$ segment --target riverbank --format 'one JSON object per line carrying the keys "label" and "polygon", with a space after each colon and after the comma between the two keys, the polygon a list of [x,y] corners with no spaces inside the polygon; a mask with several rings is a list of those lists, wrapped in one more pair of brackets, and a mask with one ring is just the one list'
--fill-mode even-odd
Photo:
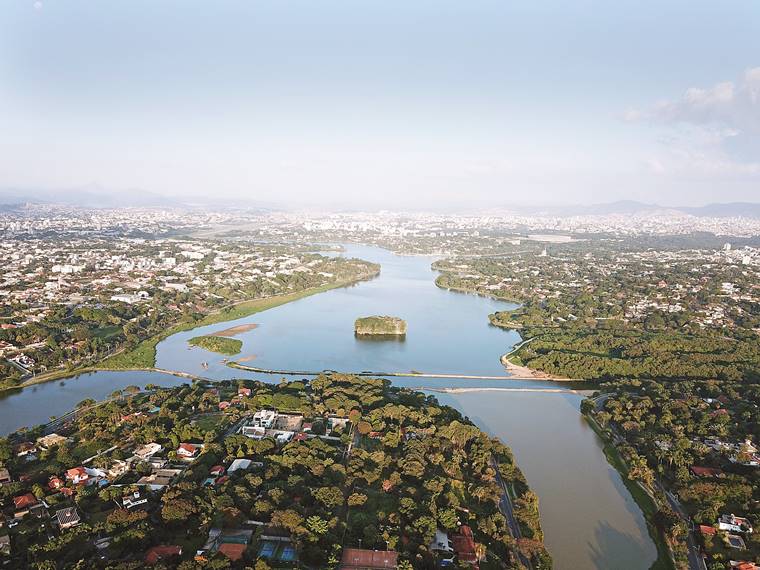
{"label": "riverbank", "polygon": [[647,491],[637,482],[630,479],[628,465],[620,454],[610,433],[599,424],[591,413],[581,412],[583,417],[602,442],[604,454],[608,462],[620,475],[623,483],[642,512],[647,525],[647,530],[657,549],[657,558],[652,564],[649,570],[676,570],[672,551],[654,521],[655,516],[659,509],[656,498]]}
{"label": "riverbank", "polygon": [[573,379],[550,374],[545,372],[533,369],[526,366],[513,363],[508,355],[514,353],[514,350],[509,353],[502,356],[500,360],[511,377],[522,379],[530,379],[546,381],[563,382],[584,382],[584,379]]}
{"label": "riverbank", "polygon": [[67,370],[61,369],[38,375],[17,385],[0,388],[0,393],[17,390],[39,384],[73,377],[87,372],[108,371],[164,371],[156,368],[156,347],[160,342],[177,333],[208,325],[240,319],[262,311],[337,288],[346,287],[377,277],[380,273],[379,266],[375,271],[362,274],[353,278],[292,293],[236,302],[208,315],[197,321],[190,322],[186,321],[178,323],[162,332],[142,341],[133,350],[123,350],[96,363]]}
{"label": "riverbank", "polygon": [[[505,354],[500,358],[501,362],[511,377],[517,378],[522,380],[527,379],[561,382],[584,382],[584,380],[565,377],[551,374],[516,363],[511,360],[512,356],[516,354],[522,347],[533,341],[537,337],[529,337],[513,347],[511,351]],[[471,294],[505,302],[521,303],[521,301],[475,290],[445,285],[442,284],[441,279],[443,275],[436,277],[435,284],[438,288],[456,293]],[[514,323],[513,325],[507,326],[501,323],[496,323],[489,315],[489,322],[494,326],[501,328],[518,331],[523,328],[520,324]]]}
{"label": "riverbank", "polygon": [[[435,280],[435,285],[439,288],[447,291],[465,294],[470,294],[505,302],[521,304],[522,301],[515,299],[496,295],[465,288],[446,285],[442,284],[441,279],[444,275],[439,275]],[[432,269],[436,271],[441,271],[434,267],[433,263]]]}

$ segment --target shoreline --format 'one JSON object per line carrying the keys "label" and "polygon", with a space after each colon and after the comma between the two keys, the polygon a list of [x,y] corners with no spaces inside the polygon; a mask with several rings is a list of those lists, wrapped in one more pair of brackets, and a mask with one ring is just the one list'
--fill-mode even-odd
{"label": "shoreline", "polygon": [[[500,357],[500,361],[511,377],[522,380],[531,380],[560,382],[587,382],[583,379],[576,379],[559,376],[551,374],[522,365],[515,364],[509,360],[509,357],[516,353],[521,348],[535,339],[537,337],[524,338],[509,351]],[[502,302],[519,305],[513,311],[521,306],[521,302],[517,300],[498,296],[491,294],[459,287],[444,286],[439,282],[440,274],[435,280],[435,285],[439,288],[448,291],[464,294],[470,294],[487,298]],[[501,324],[495,324],[489,319],[491,325],[507,330],[512,330],[519,333],[519,330],[523,327],[516,323],[514,326],[505,326]],[[434,268],[432,268],[437,271],[441,271]]]}
{"label": "shoreline", "polygon": [[632,498],[644,517],[649,535],[656,547],[657,557],[650,567],[651,570],[675,570],[674,554],[664,537],[657,527],[654,518],[659,508],[657,498],[641,484],[629,478],[629,467],[618,451],[614,438],[610,437],[608,431],[600,425],[592,413],[586,413],[580,410],[580,414],[602,443],[602,450],[608,463],[620,476],[623,484],[629,492]]}
{"label": "shoreline", "polygon": [[[206,326],[235,320],[317,294],[339,288],[346,287],[377,277],[380,273],[379,267],[376,271],[358,276],[354,278],[307,289],[297,292],[235,302],[205,316],[197,323],[178,323],[164,331],[141,341],[130,352],[121,351],[104,358],[97,363],[68,370],[56,370],[35,376],[15,386],[0,387],[0,394],[19,390],[39,384],[72,378],[83,374],[101,371],[112,372],[127,372],[144,371],[161,372],[188,378],[203,378],[182,372],[166,370],[155,367],[155,352],[157,344],[174,334]],[[106,364],[109,360],[131,354],[133,355],[140,350],[152,352],[152,366],[145,365],[125,366]],[[233,314],[237,308],[240,314]],[[141,356],[136,359],[139,364]],[[242,304],[249,306],[241,308]]]}
{"label": "shoreline", "polygon": [[[529,379],[544,381],[549,381],[561,383],[568,382],[588,382],[585,380],[568,378],[554,375],[538,370],[533,369],[523,365],[519,365],[512,363],[508,357],[518,349],[514,349],[499,359],[511,377],[515,377],[522,380]],[[529,339],[520,344],[521,346],[533,339]]]}

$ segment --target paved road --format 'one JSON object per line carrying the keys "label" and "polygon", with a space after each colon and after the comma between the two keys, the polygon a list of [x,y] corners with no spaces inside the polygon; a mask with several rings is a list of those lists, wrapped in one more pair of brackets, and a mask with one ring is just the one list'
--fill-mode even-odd
{"label": "paved road", "polygon": [[[493,456],[492,464],[496,472],[496,479],[502,490],[502,494],[499,505],[502,513],[506,517],[512,536],[516,539],[522,538],[519,526],[514,516],[514,512],[508,488],[506,484],[503,480],[500,473],[498,461]],[[528,569],[534,569],[530,560],[519,552],[520,560]]]}
{"label": "paved road", "polygon": [[690,570],[707,570],[696,535],[696,529],[687,514],[683,509],[677,498],[671,493],[663,488],[658,481],[656,484],[666,497],[672,509],[687,523],[688,529],[687,542],[689,566]]}

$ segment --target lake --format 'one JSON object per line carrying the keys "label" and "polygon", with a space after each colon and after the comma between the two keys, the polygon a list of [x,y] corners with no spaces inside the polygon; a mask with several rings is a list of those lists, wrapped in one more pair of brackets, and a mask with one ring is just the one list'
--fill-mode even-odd
{"label": "lake", "polygon": [[[157,348],[157,366],[217,379],[247,377],[276,382],[278,377],[234,370],[225,365],[224,357],[187,344],[188,338],[254,322],[258,327],[235,336],[243,342],[242,352],[234,359],[245,359],[247,364],[264,369],[399,372],[413,371],[470,375],[503,376],[504,380],[392,378],[395,385],[425,388],[564,388],[558,383],[510,379],[498,359],[521,339],[517,333],[490,326],[487,314],[515,306],[480,296],[449,292],[435,287],[431,257],[400,256],[376,247],[348,245],[344,254],[381,264],[381,275],[373,280],[298,300],[245,318],[178,333],[161,342]],[[618,475],[606,462],[599,440],[578,411],[582,396],[566,390],[560,393],[494,391],[435,394],[441,402],[455,407],[482,428],[511,446],[532,488],[538,493],[546,544],[560,570],[594,569],[647,570],[657,556],[642,515]],[[46,422],[51,415],[61,415],[86,397],[100,399],[131,384],[175,385],[182,380],[158,373],[99,372],[60,382],[44,384],[0,397],[0,429],[4,434],[20,427]],[[379,340],[357,339],[352,332],[355,318],[370,315],[393,315],[407,320],[409,330],[404,340]]]}

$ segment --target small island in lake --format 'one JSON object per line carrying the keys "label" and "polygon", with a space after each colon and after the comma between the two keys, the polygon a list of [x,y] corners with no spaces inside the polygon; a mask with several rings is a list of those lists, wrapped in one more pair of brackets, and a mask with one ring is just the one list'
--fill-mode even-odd
{"label": "small island in lake", "polygon": [[355,324],[355,334],[359,336],[369,335],[380,336],[404,336],[407,331],[407,323],[401,318],[390,316],[369,316],[356,319]]}
{"label": "small island in lake", "polygon": [[205,335],[192,338],[188,341],[191,345],[200,347],[206,350],[227,355],[234,355],[240,353],[242,346],[242,341],[235,339],[210,335]]}

